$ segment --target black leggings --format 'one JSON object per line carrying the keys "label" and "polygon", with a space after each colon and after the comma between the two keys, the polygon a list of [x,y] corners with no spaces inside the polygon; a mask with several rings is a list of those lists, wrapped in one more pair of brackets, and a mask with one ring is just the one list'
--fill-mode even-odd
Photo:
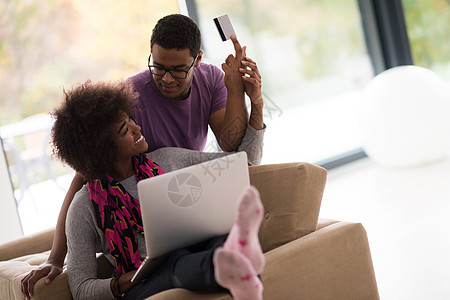
{"label": "black leggings", "polygon": [[124,295],[123,299],[144,299],[165,290],[176,288],[184,288],[192,291],[205,292],[228,292],[216,282],[214,274],[213,257],[215,250],[223,245],[226,239],[227,235],[213,238],[205,242],[186,248],[173,251],[162,265],[151,274],[150,277],[143,282],[138,284],[131,289]]}

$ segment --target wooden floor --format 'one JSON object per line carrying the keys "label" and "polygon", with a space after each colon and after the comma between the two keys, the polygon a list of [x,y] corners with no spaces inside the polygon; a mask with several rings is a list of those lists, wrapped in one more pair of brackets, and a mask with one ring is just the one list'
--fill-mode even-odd
{"label": "wooden floor", "polygon": [[320,217],[362,223],[367,230],[380,296],[384,300],[407,300],[450,299],[450,159],[422,167],[398,170],[383,169],[367,158],[330,171],[322,203]]}

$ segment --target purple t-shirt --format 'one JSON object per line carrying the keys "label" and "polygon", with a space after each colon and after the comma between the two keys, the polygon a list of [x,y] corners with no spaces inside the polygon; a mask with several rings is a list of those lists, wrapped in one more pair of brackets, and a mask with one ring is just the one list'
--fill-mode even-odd
{"label": "purple t-shirt", "polygon": [[180,147],[200,151],[204,149],[206,143],[209,119],[210,115],[218,110],[226,107],[227,91],[224,82],[224,74],[220,69],[213,65],[201,63],[199,67],[194,69],[194,74],[189,95],[185,100],[178,100],[168,99],[162,96],[156,85],[152,75],[148,69],[130,77],[126,80],[132,82],[135,91],[140,94],[138,103],[136,107],[135,119],[137,124],[141,126],[143,135],[146,139],[149,145],[148,151],[152,151],[165,146]]}

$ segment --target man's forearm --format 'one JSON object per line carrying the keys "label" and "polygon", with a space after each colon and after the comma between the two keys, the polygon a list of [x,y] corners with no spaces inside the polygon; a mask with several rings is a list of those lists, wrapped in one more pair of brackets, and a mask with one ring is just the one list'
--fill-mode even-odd
{"label": "man's forearm", "polygon": [[61,267],[63,266],[65,257],[67,253],[67,247],[65,229],[65,223],[68,210],[76,192],[80,190],[84,183],[84,180],[78,175],[76,175],[73,180],[65,197],[61,207],[56,226],[51,252],[48,259],[48,262],[54,265]]}
{"label": "man's forearm", "polygon": [[264,127],[263,118],[263,101],[261,100],[262,101],[258,101],[258,105],[253,102],[252,101],[251,107],[251,111],[249,123],[250,126],[255,129],[258,130],[262,129]]}
{"label": "man's forearm", "polygon": [[245,134],[246,129],[248,120],[248,112],[245,103],[245,96],[243,91],[241,92],[235,91],[237,92],[229,92],[227,98],[227,103],[225,115],[221,132],[219,142],[220,147],[224,151],[233,151],[237,150]]}

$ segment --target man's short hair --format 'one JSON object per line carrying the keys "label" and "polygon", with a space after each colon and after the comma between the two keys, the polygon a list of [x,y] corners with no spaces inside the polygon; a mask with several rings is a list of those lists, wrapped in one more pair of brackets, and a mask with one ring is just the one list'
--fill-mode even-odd
{"label": "man's short hair", "polygon": [[171,14],[160,19],[155,26],[152,32],[150,43],[151,50],[154,44],[157,44],[163,48],[168,49],[190,49],[191,56],[195,58],[200,51],[201,45],[201,34],[198,25],[189,17],[179,14]]}

